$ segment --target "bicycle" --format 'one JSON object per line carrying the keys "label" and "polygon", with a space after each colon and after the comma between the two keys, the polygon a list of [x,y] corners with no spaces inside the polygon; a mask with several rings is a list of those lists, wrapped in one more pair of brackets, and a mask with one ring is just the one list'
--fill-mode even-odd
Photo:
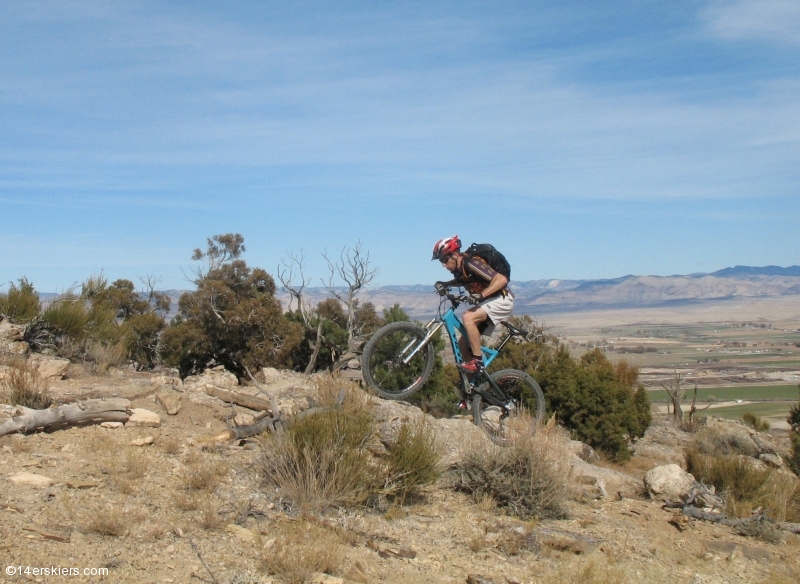
{"label": "bicycle", "polygon": [[[439,292],[442,298],[436,316],[423,327],[407,321],[390,323],[375,332],[365,346],[362,355],[362,378],[381,397],[394,400],[407,398],[423,387],[432,372],[435,359],[433,341],[436,334],[445,327],[457,363],[464,363],[456,332],[466,337],[466,332],[455,311],[459,305],[467,301],[467,296],[451,294],[451,288],[442,288]],[[512,443],[525,434],[532,434],[545,412],[544,396],[538,383],[528,373],[508,368],[489,375],[486,369],[510,340],[515,337],[527,338],[529,334],[505,321],[500,321],[509,333],[496,349],[481,346],[485,367],[471,378],[460,369],[460,394],[466,400],[471,398],[474,423],[485,431],[493,442],[500,445]],[[444,306],[449,299],[451,307],[443,312]]]}

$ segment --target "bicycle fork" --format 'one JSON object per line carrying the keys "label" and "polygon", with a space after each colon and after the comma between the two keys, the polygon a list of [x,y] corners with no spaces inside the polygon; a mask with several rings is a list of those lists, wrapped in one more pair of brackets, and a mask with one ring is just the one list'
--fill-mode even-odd
{"label": "bicycle fork", "polygon": [[[424,339],[421,340],[416,346],[411,353],[402,358],[402,363],[408,365],[413,358],[427,345],[436,333],[440,330],[444,323],[440,320],[435,326],[431,326],[437,321],[433,319],[424,327],[429,330]],[[416,341],[412,340],[401,352],[400,355],[403,355],[413,347]]]}

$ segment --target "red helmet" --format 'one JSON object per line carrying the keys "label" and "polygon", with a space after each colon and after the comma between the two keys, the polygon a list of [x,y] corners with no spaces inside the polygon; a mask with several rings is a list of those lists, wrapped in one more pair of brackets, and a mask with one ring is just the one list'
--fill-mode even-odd
{"label": "red helmet", "polygon": [[433,249],[433,255],[432,260],[440,260],[444,257],[460,251],[461,246],[461,242],[457,234],[450,237],[442,239],[436,242]]}

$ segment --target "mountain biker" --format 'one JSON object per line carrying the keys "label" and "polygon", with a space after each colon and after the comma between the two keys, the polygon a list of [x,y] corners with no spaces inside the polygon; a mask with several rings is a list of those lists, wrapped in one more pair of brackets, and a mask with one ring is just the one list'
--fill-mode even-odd
{"label": "mountain biker", "polygon": [[481,371],[483,367],[483,359],[481,349],[481,335],[491,335],[497,323],[510,316],[513,309],[514,297],[508,287],[508,278],[495,270],[481,257],[461,253],[461,240],[455,235],[440,240],[434,245],[432,261],[437,260],[453,274],[454,278],[448,282],[439,281],[435,283],[436,290],[441,293],[447,287],[457,285],[465,288],[469,293],[468,302],[473,305],[462,316],[462,321],[467,334],[466,340],[463,336],[459,339],[459,345],[464,361],[459,368],[471,375]]}

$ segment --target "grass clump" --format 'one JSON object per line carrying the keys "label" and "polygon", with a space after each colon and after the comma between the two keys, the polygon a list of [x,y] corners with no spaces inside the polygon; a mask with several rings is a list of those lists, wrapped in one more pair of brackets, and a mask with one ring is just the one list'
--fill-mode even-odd
{"label": "grass clump", "polygon": [[534,437],[518,441],[507,448],[489,448],[471,453],[457,466],[453,489],[470,494],[476,502],[491,500],[497,507],[505,510],[510,514],[524,519],[539,518],[563,519],[567,517],[566,502],[570,494],[567,486],[568,472],[559,462],[568,458],[559,446],[556,426],[546,426],[536,433]]}
{"label": "grass clump", "polygon": [[199,491],[214,492],[229,471],[229,467],[227,463],[214,456],[202,456],[196,453],[193,453],[187,460],[182,475],[185,490],[190,491]]}
{"label": "grass clump", "polygon": [[402,498],[416,490],[421,486],[435,482],[441,474],[440,455],[435,442],[435,435],[432,427],[424,419],[418,422],[406,422],[401,427],[396,442],[389,448],[388,453],[384,460],[386,467],[386,477],[384,491]]}
{"label": "grass clump", "polygon": [[304,520],[297,521],[282,521],[273,526],[271,531],[274,535],[274,542],[265,549],[262,558],[264,568],[270,575],[277,575],[288,584],[301,584],[310,580],[313,574],[318,573],[333,574],[340,570],[344,560],[343,542],[339,535],[317,524]]}
{"label": "grass clump", "polygon": [[87,515],[82,525],[83,531],[102,535],[119,537],[125,534],[127,522],[123,512],[112,507],[104,507]]}
{"label": "grass clump", "polygon": [[33,409],[46,409],[52,404],[52,399],[43,380],[36,369],[29,365],[25,359],[19,358],[9,362],[9,368],[4,376],[0,381],[0,402],[11,405],[27,407]]}
{"label": "grass clump", "polygon": [[[368,449],[375,435],[373,406],[369,397],[356,386],[320,380],[317,387],[322,406],[330,409],[297,418],[284,432],[265,437],[258,469],[266,485],[275,489],[304,513],[320,512],[329,507],[343,507],[363,504],[375,494],[386,495],[401,500],[421,486],[435,481],[439,475],[439,454],[435,444],[433,429],[423,422],[409,422],[402,425],[396,441],[387,448],[387,454],[379,459]],[[345,400],[337,405],[337,395],[345,387]]]}
{"label": "grass clump", "polygon": [[752,458],[734,453],[710,454],[703,450],[703,439],[692,441],[685,451],[687,469],[697,480],[709,485],[713,485],[726,502],[726,512],[731,515],[741,517],[747,516],[760,507],[766,516],[777,521],[800,521],[800,480],[787,473],[762,467]]}
{"label": "grass clump", "polygon": [[770,430],[770,424],[765,420],[761,418],[750,412],[745,412],[741,418],[742,422],[746,424],[755,430],[761,432],[766,432]]}
{"label": "grass clump", "polygon": [[716,428],[712,427],[707,427],[697,432],[692,441],[691,447],[702,454],[710,456],[741,455],[753,457],[758,454],[757,448],[755,444],[744,431],[740,432],[723,432]]}
{"label": "grass clump", "polygon": [[27,323],[39,314],[40,308],[40,302],[38,294],[31,283],[25,277],[18,280],[19,285],[10,282],[10,287],[8,293],[0,293],[0,315],[3,315],[11,321],[15,323]]}
{"label": "grass clump", "polygon": [[265,442],[260,462],[261,473],[267,485],[275,488],[304,512],[320,511],[327,507],[359,504],[366,500],[378,483],[379,478],[366,445],[373,431],[373,421],[371,413],[366,411],[352,412],[333,410],[328,412],[311,415],[296,421],[286,432],[269,436]]}

